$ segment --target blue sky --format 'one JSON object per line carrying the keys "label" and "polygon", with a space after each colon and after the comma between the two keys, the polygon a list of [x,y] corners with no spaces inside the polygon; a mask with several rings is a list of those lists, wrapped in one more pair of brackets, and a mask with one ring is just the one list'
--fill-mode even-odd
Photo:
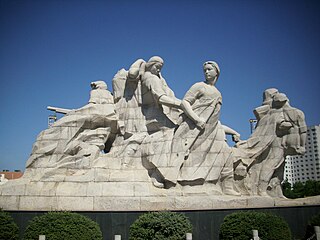
{"label": "blue sky", "polygon": [[267,88],[274,87],[287,94],[292,105],[304,111],[308,125],[320,124],[319,104],[320,100],[320,66],[320,1],[275,1],[247,0],[221,1],[207,0],[192,1],[184,0],[140,1],[56,0],[47,1],[35,0],[0,0],[0,85],[1,89],[0,140],[0,169],[23,169],[37,135],[47,127],[47,118],[50,112],[45,109],[49,105],[67,108],[79,108],[88,102],[91,81],[101,79],[106,81],[111,91],[111,78],[121,68],[127,68],[138,58],[148,59],[155,54],[160,56],[166,61],[162,73],[178,98],[182,98],[192,84],[203,80],[202,63],[207,60],[216,60],[222,70],[217,86],[223,95],[223,101],[221,121],[239,132],[245,140],[250,134],[249,119],[253,117],[252,110],[261,104],[263,91]]}

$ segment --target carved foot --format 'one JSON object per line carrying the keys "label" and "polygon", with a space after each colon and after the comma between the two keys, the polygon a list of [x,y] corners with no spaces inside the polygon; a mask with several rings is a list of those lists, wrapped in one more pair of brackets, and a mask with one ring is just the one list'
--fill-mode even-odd
{"label": "carved foot", "polygon": [[223,193],[227,195],[239,196],[242,194],[235,190],[234,189],[234,184],[233,177],[229,176],[228,178],[223,181],[224,188],[223,189]]}
{"label": "carved foot", "polygon": [[152,172],[150,177],[153,185],[158,188],[164,188],[164,183],[161,181],[159,180],[161,179],[159,175],[156,171],[154,171]]}
{"label": "carved foot", "polygon": [[153,186],[157,187],[158,188],[164,188],[164,184],[156,180],[157,179],[152,177],[151,179],[152,181]]}
{"label": "carved foot", "polygon": [[270,197],[268,193],[265,191],[261,192],[263,191],[260,192],[259,190],[259,194],[258,192],[259,196],[266,197]]}
{"label": "carved foot", "polygon": [[238,192],[233,189],[225,189],[223,193],[227,195],[239,196],[242,194]]}

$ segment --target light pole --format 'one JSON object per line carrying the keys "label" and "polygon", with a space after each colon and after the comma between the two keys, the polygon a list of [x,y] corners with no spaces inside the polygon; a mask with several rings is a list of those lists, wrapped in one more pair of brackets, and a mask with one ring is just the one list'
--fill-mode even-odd
{"label": "light pole", "polygon": [[255,119],[249,119],[250,125],[251,135],[253,133],[256,126],[257,120]]}

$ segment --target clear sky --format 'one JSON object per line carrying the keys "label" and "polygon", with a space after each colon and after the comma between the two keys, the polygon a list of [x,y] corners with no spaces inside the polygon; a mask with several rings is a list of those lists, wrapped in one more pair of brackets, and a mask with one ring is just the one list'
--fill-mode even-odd
{"label": "clear sky", "polygon": [[207,60],[216,60],[222,70],[217,85],[223,96],[223,101],[221,121],[239,132],[244,140],[250,135],[249,119],[254,117],[252,110],[261,104],[263,90],[274,86],[289,97],[291,105],[305,111],[307,125],[315,125],[320,123],[319,105],[320,101],[320,2],[305,0],[298,1],[290,0],[241,0],[226,1],[202,0],[195,1],[181,0],[142,1],[100,0],[0,0],[0,85],[1,89],[0,136],[0,169],[23,169],[37,135],[47,127],[47,117],[51,112],[45,109],[48,105],[66,108],[78,108],[86,104],[89,98],[90,82],[99,79],[105,80],[112,91],[111,81],[114,74],[123,67],[127,69],[138,58],[148,59],[154,55],[160,55],[165,61],[163,75],[178,98],[182,98],[192,84],[203,80],[202,63]]}

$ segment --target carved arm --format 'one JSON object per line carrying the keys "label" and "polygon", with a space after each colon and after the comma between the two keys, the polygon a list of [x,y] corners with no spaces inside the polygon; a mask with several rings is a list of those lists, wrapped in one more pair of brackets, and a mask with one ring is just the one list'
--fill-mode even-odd
{"label": "carved arm", "polygon": [[181,108],[181,100],[180,100],[176,98],[170,97],[166,95],[161,95],[159,99],[159,103],[170,107]]}
{"label": "carved arm", "polygon": [[190,103],[188,101],[184,100],[182,100],[181,103],[181,108],[184,112],[196,125],[198,127],[202,129],[205,127],[205,121],[194,112],[192,108]]}
{"label": "carved arm", "polygon": [[233,129],[227,126],[223,125],[222,126],[224,130],[227,135],[232,135],[232,140],[235,142],[239,142],[240,140],[240,134]]}

